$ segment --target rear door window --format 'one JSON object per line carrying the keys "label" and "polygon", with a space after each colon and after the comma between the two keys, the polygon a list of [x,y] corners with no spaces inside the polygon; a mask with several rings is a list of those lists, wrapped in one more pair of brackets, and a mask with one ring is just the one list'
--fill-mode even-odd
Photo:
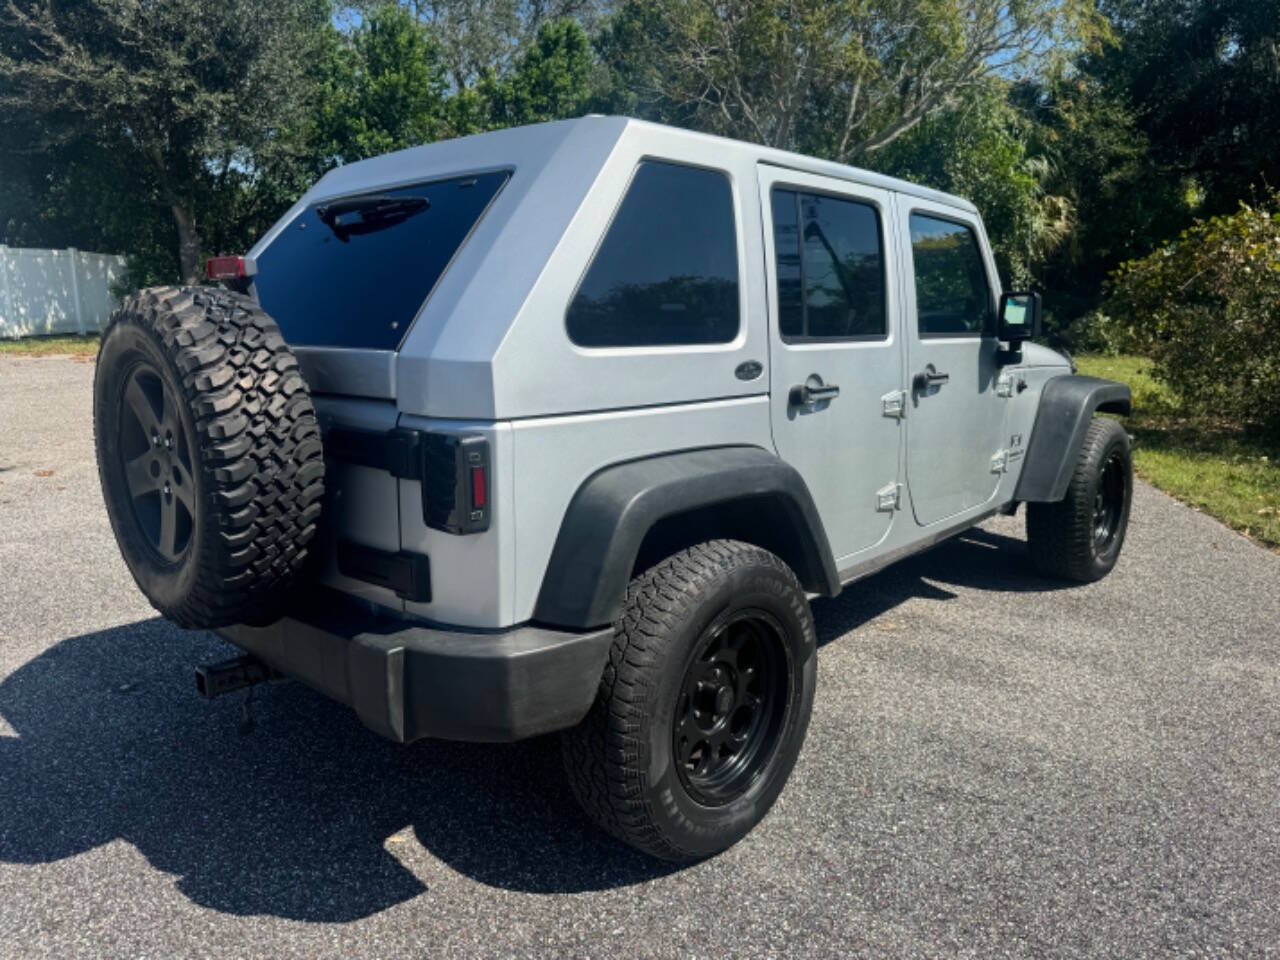
{"label": "rear door window", "polygon": [[587,347],[651,346],[725,343],[735,339],[739,326],[738,258],[732,193],[728,179],[722,172],[657,161],[645,161],[638,165],[631,183],[566,313],[566,326],[572,342]]}
{"label": "rear door window", "polygon": [[872,204],[855,200],[776,188],[771,193],[779,306],[779,331],[785,340],[830,340],[875,339],[887,337],[886,288],[879,213]]}
{"label": "rear door window", "polygon": [[480,217],[510,176],[506,171],[436,181],[313,204],[292,221],[257,258],[258,272],[254,284],[261,306],[275,319],[287,341],[297,345],[396,350],[417,313]]}

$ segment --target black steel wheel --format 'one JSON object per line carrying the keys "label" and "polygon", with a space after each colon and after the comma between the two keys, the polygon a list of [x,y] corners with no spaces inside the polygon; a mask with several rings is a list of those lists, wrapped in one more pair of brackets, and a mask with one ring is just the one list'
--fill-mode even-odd
{"label": "black steel wheel", "polygon": [[1037,569],[1046,575],[1084,582],[1096,581],[1107,575],[1117,563],[1126,534],[1133,494],[1132,461],[1129,437],[1117,420],[1099,417],[1090,424],[1064,499],[1055,503],[1028,503],[1026,517],[1028,546],[1031,558]]}
{"label": "black steel wheel", "polygon": [[739,541],[720,540],[699,544],[666,558],[631,582],[595,704],[581,724],[561,736],[569,784],[590,818],[617,838],[663,859],[686,862],[717,854],[742,838],[767,814],[794,767],[807,730],[816,681],[816,638],[807,599],[793,572],[773,553]]}
{"label": "black steel wheel", "polygon": [[1112,450],[1102,468],[1094,500],[1093,528],[1095,552],[1105,554],[1120,532],[1122,519],[1126,506],[1127,475],[1125,462],[1119,450]]}
{"label": "black steel wheel", "polygon": [[780,623],[763,610],[739,610],[713,623],[702,635],[686,674],[673,724],[673,747],[680,779],[690,796],[707,805],[724,804],[743,794],[768,763],[785,722],[788,691],[786,681],[789,665]]}

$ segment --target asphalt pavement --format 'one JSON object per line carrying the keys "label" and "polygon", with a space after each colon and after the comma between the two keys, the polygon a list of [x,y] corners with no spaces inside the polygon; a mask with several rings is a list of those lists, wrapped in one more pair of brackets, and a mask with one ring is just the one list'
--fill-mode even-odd
{"label": "asphalt pavement", "polygon": [[237,732],[243,699],[199,700],[190,668],[233,652],[211,634],[181,631],[154,616],[120,561],[101,502],[93,455],[89,361],[0,356],[0,956],[685,956],[1049,957],[1256,956],[1280,953],[1280,558],[1144,485],[1138,486],[1126,550],[1113,576],[1091,587],[1062,586],[1029,573],[1021,518],[1000,518],[814,606],[820,639],[818,695],[807,743],[790,784],[763,825],[727,854],[688,869],[653,862],[594,831],[579,814],[563,781],[554,737],[508,746],[382,742],[345,709],[294,683],[258,690],[249,734]]}

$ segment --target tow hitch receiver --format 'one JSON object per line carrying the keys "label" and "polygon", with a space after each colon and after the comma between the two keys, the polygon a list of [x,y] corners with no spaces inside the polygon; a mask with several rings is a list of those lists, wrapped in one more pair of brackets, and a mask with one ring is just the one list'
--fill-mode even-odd
{"label": "tow hitch receiver", "polygon": [[217,663],[203,665],[195,667],[195,681],[197,690],[205,699],[210,699],[274,679],[278,675],[263,662],[247,654],[243,654]]}

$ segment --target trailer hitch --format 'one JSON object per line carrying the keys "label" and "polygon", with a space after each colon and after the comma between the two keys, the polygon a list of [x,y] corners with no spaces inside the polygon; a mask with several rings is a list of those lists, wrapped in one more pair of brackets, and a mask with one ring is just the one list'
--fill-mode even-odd
{"label": "trailer hitch", "polygon": [[195,667],[195,679],[197,691],[207,700],[242,689],[248,690],[241,706],[241,714],[236,724],[239,735],[245,736],[252,732],[254,725],[250,709],[255,686],[264,682],[280,682],[287,678],[250,654],[244,654],[216,663],[203,665]]}
{"label": "trailer hitch", "polygon": [[244,654],[236,657],[210,664],[195,667],[195,682],[197,691],[207,700],[261,683],[281,679],[281,675],[253,656]]}

